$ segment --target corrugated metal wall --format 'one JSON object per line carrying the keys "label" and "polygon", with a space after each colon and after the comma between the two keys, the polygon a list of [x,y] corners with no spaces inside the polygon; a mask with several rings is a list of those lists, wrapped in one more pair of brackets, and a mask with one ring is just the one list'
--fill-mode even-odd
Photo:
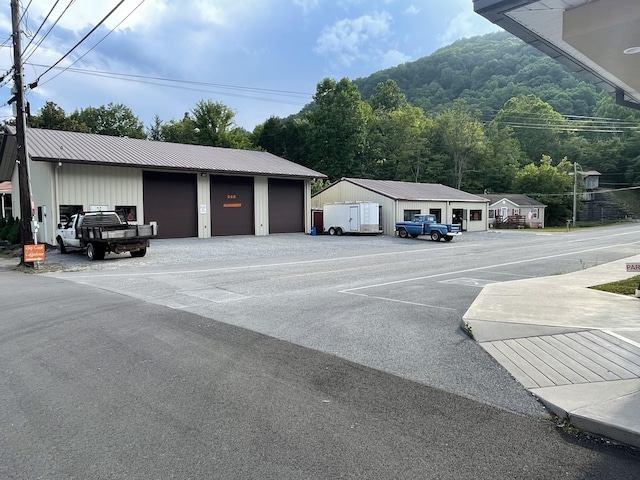
{"label": "corrugated metal wall", "polygon": [[117,205],[133,205],[137,207],[138,213],[138,218],[143,218],[142,177],[142,170],[135,168],[128,168],[73,164],[63,164],[58,170],[58,205],[75,204],[82,204],[86,210],[92,205],[108,205],[111,209]]}

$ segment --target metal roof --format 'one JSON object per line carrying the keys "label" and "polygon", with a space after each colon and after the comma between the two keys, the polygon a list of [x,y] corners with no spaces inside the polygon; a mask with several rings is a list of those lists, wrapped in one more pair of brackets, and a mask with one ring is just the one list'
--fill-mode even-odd
{"label": "metal roof", "polygon": [[546,205],[526,195],[522,194],[486,194],[485,197],[489,199],[491,206],[503,200],[509,201],[517,206],[527,206],[546,207]]}
{"label": "metal roof", "polygon": [[[306,178],[327,178],[324,174],[266,152],[173,143],[56,130],[34,129],[27,129],[27,143],[29,155],[32,161],[74,163],[155,169],[182,170],[231,175],[255,175]],[[15,151],[15,138],[6,135],[15,135],[15,127],[7,127],[0,162],[15,162],[15,157],[11,159],[11,151]],[[4,143],[13,138],[13,147]]]}
{"label": "metal roof", "polygon": [[487,203],[487,199],[441,184],[435,184],[417,183],[397,181],[342,178],[341,181],[348,182],[396,200],[425,201],[449,201],[468,202]]}

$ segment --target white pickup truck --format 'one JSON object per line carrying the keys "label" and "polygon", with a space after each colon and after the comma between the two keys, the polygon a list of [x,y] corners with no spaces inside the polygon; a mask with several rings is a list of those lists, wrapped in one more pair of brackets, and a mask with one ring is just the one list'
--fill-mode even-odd
{"label": "white pickup truck", "polygon": [[64,224],[59,224],[56,233],[56,240],[62,254],[67,253],[69,248],[80,249],[86,249],[87,257],[91,260],[103,260],[107,252],[117,253],[130,252],[132,257],[143,257],[149,245],[149,240],[157,235],[154,225],[139,225],[129,224],[121,219],[116,211],[102,211],[100,212],[82,212],[75,214]]}

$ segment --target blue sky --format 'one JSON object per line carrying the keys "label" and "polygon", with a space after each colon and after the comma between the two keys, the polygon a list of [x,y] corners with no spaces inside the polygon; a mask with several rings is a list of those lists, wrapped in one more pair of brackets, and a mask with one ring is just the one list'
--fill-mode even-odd
{"label": "blue sky", "polygon": [[[202,99],[222,102],[236,111],[236,124],[250,130],[273,115],[283,117],[297,112],[310,101],[318,83],[325,77],[356,79],[383,69],[426,56],[458,39],[487,33],[498,29],[474,12],[471,0],[125,0],[103,24],[52,70],[46,71],[67,53],[118,4],[121,0],[61,0],[54,8],[55,0],[22,1],[23,7],[29,6],[22,23],[26,63],[24,67],[25,85],[39,79],[39,86],[27,91],[26,97],[34,113],[47,101],[54,102],[69,114],[78,109],[115,103],[126,105],[148,127],[156,114],[165,122],[180,119]],[[5,42],[0,50],[0,68],[5,73],[12,65],[10,8],[8,1],[0,14],[0,34]],[[11,116],[11,109],[5,105],[0,111],[3,120]],[[9,83],[0,92],[8,100],[11,96]]]}

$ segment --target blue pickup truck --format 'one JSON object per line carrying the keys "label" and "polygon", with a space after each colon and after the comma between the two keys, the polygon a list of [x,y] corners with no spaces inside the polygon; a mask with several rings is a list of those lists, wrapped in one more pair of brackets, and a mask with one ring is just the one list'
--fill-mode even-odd
{"label": "blue pickup truck", "polygon": [[446,241],[451,241],[454,236],[461,235],[460,229],[460,225],[456,224],[441,224],[437,222],[435,214],[416,214],[411,221],[396,222],[395,229],[398,235],[402,238],[410,237],[415,238],[421,235],[428,235],[434,241],[440,241],[442,238]]}

